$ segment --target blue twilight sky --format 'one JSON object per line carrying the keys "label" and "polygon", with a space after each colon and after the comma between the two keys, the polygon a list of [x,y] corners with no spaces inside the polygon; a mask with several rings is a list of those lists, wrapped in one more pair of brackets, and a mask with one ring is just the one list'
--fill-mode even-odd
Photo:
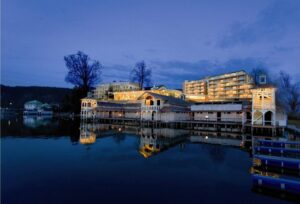
{"label": "blue twilight sky", "polygon": [[215,0],[147,0],[88,0],[2,0],[1,15],[1,83],[8,85],[38,85],[47,86],[72,87],[63,80],[67,71],[63,59],[64,55],[71,54],[81,50],[90,55],[91,58],[99,60],[104,67],[102,81],[106,82],[114,80],[128,80],[130,70],[138,60],[144,60],[148,66],[152,68],[154,84],[165,84],[174,88],[180,88],[184,79],[196,79],[208,75],[243,69],[250,70],[254,67],[265,67],[274,73],[284,70],[292,74],[296,78],[300,79],[300,0],[229,0],[225,1]]}

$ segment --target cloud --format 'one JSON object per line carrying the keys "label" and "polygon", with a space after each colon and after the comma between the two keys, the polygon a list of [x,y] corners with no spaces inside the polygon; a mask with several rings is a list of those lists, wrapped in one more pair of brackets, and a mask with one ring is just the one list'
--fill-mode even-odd
{"label": "cloud", "polygon": [[167,61],[152,61],[148,67],[152,67],[152,73],[153,83],[157,82],[162,83],[166,85],[171,88],[181,88],[184,80],[197,80],[209,76],[231,72],[235,71],[244,70],[250,72],[254,68],[261,67],[259,68],[264,68],[268,67],[264,60],[265,59],[248,57],[249,58],[232,58],[228,60],[224,61],[220,61],[200,60],[195,62],[177,61],[179,60]]}
{"label": "cloud", "polygon": [[103,69],[102,75],[101,82],[105,82],[120,81],[128,81],[130,76],[130,72],[132,68],[133,67],[122,65],[117,64],[109,66],[104,66]]}
{"label": "cloud", "polygon": [[249,23],[245,22],[236,22],[232,25],[227,34],[226,33],[217,44],[220,48],[227,48],[235,46],[239,44],[245,44],[247,45],[258,42],[275,42],[279,40],[283,39],[290,29],[296,28],[297,29],[300,25],[300,11],[300,5],[299,1],[287,0],[278,0],[268,6],[264,9],[259,12],[257,16],[255,21]]}
{"label": "cloud", "polygon": [[[261,58],[248,57],[246,58],[233,58],[223,61],[204,60],[200,60],[193,62],[184,61],[178,60],[162,61],[156,60],[150,61],[146,61],[146,66],[152,69],[152,84],[158,85],[163,84],[170,88],[182,88],[183,80],[197,80],[203,78],[207,76],[211,76],[235,71],[244,70],[250,72],[254,68],[260,67],[265,69],[269,66],[265,63],[265,59]],[[132,66],[128,65],[129,66],[116,64],[117,65],[104,66],[102,78],[101,83],[116,81],[129,81],[131,72]]]}

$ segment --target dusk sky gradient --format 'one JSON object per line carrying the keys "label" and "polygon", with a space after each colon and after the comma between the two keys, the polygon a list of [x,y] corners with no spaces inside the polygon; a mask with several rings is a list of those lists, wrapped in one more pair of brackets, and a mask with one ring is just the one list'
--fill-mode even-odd
{"label": "dusk sky gradient", "polygon": [[148,66],[152,68],[154,84],[164,84],[173,88],[180,88],[184,80],[198,79],[206,75],[210,75],[243,69],[248,71],[255,67],[264,67],[275,73],[284,70],[292,74],[294,78],[300,79],[300,0],[231,0],[227,1],[211,0],[186,1],[166,0],[137,1],[131,0],[88,0],[2,0],[1,11],[1,83],[7,85],[31,85],[65,87],[73,87],[64,80],[67,70],[64,63],[63,57],[81,50],[88,54],[93,59],[99,60],[103,66],[102,82],[107,82],[115,80],[128,80],[130,71],[137,61],[144,60]]}

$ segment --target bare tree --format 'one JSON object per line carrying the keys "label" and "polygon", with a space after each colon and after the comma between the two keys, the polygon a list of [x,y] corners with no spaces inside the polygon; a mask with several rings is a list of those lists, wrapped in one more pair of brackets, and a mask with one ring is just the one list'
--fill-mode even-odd
{"label": "bare tree", "polygon": [[292,78],[290,75],[282,71],[281,70],[279,77],[279,88],[280,96],[283,101],[284,104],[289,112],[294,114],[298,112],[300,107],[300,83],[298,82],[293,83]]}
{"label": "bare tree", "polygon": [[101,64],[97,61],[95,60],[91,60],[88,55],[81,51],[79,51],[75,54],[72,54],[64,57],[65,63],[68,69],[68,72],[65,78],[67,82],[71,83],[82,90],[87,93],[91,88],[94,85],[98,82],[99,82],[102,68]]}
{"label": "bare tree", "polygon": [[146,65],[144,61],[143,61],[136,63],[136,64],[132,71],[131,72],[131,79],[134,83],[135,82],[139,83],[140,86],[143,90],[144,85],[149,85],[151,81],[151,76],[152,74],[151,69],[147,69]]}

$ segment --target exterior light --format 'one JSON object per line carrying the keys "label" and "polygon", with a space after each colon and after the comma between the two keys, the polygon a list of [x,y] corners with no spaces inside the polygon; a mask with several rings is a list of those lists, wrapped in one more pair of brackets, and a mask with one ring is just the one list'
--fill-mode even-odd
{"label": "exterior light", "polygon": [[205,136],[205,139],[208,139],[208,136]]}

